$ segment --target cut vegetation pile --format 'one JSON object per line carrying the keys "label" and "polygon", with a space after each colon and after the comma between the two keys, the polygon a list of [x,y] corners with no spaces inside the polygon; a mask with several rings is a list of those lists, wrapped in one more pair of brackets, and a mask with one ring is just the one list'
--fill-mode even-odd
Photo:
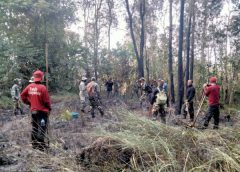
{"label": "cut vegetation pile", "polygon": [[116,122],[109,123],[96,130],[96,135],[100,137],[88,147],[84,148],[81,153],[77,156],[77,162],[86,168],[84,170],[93,171],[117,171],[125,169],[131,171],[240,171],[240,146],[239,142],[240,138],[240,130],[239,126],[229,128],[225,127],[220,130],[207,130],[201,131],[194,129],[179,127],[166,126],[156,121],[149,120],[144,117],[137,117],[139,116],[123,110],[119,110],[115,117],[119,120]]}

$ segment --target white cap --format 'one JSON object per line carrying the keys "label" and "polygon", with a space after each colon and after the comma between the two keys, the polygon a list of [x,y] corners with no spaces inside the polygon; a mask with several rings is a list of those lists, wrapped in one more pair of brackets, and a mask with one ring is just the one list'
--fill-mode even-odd
{"label": "white cap", "polygon": [[84,81],[88,79],[86,77],[82,77],[82,81]]}
{"label": "white cap", "polygon": [[30,77],[32,78],[28,81],[31,83],[35,82],[34,81],[34,77]]}

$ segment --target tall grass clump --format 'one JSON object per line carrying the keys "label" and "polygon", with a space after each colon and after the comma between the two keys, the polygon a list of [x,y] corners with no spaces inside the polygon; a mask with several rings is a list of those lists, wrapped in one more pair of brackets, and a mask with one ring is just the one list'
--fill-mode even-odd
{"label": "tall grass clump", "polygon": [[[99,127],[95,134],[101,138],[106,138],[109,140],[101,144],[101,147],[106,147],[110,149],[117,149],[117,151],[106,151],[102,152],[93,158],[99,159],[99,157],[109,155],[111,161],[103,164],[97,164],[103,168],[108,168],[112,170],[119,170],[119,168],[132,171],[240,171],[240,127],[225,128],[218,130],[206,130],[202,131],[192,128],[168,126],[157,121],[150,120],[145,117],[141,117],[126,110],[118,110],[115,114],[118,120],[109,124]],[[118,158],[123,150],[128,150],[128,154],[127,154],[129,161],[123,162]]]}

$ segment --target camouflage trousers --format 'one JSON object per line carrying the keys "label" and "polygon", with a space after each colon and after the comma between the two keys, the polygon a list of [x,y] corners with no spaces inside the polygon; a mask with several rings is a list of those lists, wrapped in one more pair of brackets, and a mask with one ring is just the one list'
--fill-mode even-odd
{"label": "camouflage trousers", "polygon": [[22,116],[23,115],[23,111],[21,107],[21,103],[20,100],[13,100],[14,106],[14,115],[18,115],[19,114],[19,110]]}
{"label": "camouflage trousers", "polygon": [[85,107],[86,109],[87,104],[86,100],[80,100],[80,108],[81,112],[85,112]]}
{"label": "camouflage trousers", "polygon": [[91,112],[92,118],[95,118],[95,112],[97,108],[100,113],[102,117],[104,114],[103,108],[101,107],[101,103],[99,99],[95,97],[89,97],[90,104],[91,108]]}
{"label": "camouflage trousers", "polygon": [[159,115],[157,114],[160,114],[160,116],[162,123],[166,123],[166,114],[165,107],[164,106],[166,105],[162,105],[156,104],[154,102],[153,106],[152,111],[153,118],[154,116],[155,118]]}

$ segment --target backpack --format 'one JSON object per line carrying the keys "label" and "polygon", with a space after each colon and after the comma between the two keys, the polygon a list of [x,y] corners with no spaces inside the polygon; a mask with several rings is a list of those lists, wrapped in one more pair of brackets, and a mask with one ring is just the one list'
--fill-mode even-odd
{"label": "backpack", "polygon": [[151,86],[148,85],[147,84],[143,90],[149,94],[152,93],[152,89]]}
{"label": "backpack", "polygon": [[95,83],[93,82],[89,82],[91,83],[87,84],[86,89],[89,96],[91,97],[95,95]]}
{"label": "backpack", "polygon": [[164,91],[160,91],[159,87],[158,89],[159,93],[157,93],[156,98],[156,104],[159,105],[165,105],[167,100],[167,97]]}

